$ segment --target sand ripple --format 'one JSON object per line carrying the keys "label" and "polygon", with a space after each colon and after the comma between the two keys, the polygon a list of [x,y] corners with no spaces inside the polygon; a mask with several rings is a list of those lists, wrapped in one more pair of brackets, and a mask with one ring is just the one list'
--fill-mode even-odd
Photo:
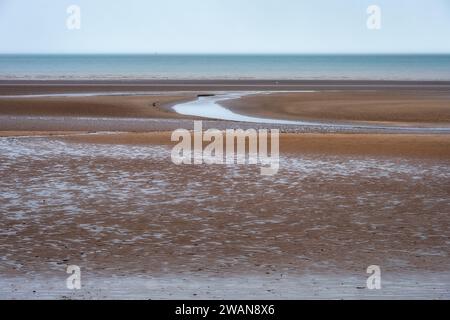
{"label": "sand ripple", "polygon": [[66,264],[77,264],[89,272],[115,274],[165,274],[177,272],[188,274],[208,273],[215,274],[239,273],[274,274],[321,272],[364,272],[367,265],[378,264],[390,272],[449,271],[450,189],[450,167],[448,162],[427,160],[332,156],[282,156],[279,174],[272,177],[261,177],[258,166],[175,166],[170,161],[170,148],[163,146],[136,146],[71,143],[43,138],[1,138],[0,143],[0,241],[0,273],[22,275],[39,273],[64,274]]}

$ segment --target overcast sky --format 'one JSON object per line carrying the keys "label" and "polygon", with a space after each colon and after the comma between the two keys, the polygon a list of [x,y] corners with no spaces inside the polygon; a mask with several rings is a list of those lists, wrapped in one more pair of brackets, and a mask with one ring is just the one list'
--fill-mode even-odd
{"label": "overcast sky", "polygon": [[[450,0],[265,0],[57,0],[0,0],[0,53],[224,53],[450,53]],[[70,30],[66,27],[67,7],[74,4],[81,8],[81,30]],[[381,30],[369,30],[366,25],[367,17],[366,8],[374,4],[381,8]]]}

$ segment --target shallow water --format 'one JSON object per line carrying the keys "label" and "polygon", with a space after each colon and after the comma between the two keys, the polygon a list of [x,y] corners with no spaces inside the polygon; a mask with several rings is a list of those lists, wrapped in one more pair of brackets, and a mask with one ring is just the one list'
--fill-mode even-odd
{"label": "shallow water", "polygon": [[[177,104],[172,107],[177,113],[184,115],[204,117],[205,118],[232,121],[267,124],[288,125],[321,127],[325,128],[346,129],[350,130],[355,129],[379,129],[401,131],[420,130],[426,132],[450,132],[450,128],[442,127],[430,128],[391,126],[356,124],[342,124],[321,122],[305,121],[296,121],[277,119],[256,117],[243,115],[234,112],[220,105],[221,101],[237,99],[247,95],[258,94],[269,94],[276,91],[269,92],[237,92],[223,93],[212,96],[206,96],[198,97],[197,100]],[[296,91],[300,93],[312,91]]]}
{"label": "shallow water", "polygon": [[[249,92],[247,93],[229,93],[203,97],[199,97],[197,100],[184,103],[177,104],[172,107],[176,112],[184,115],[197,116],[208,118],[232,121],[236,121],[271,124],[284,124],[288,125],[292,124],[303,125],[318,125],[318,123],[295,121],[281,120],[248,116],[237,114],[226,108],[221,106],[218,102],[233,99],[237,99],[250,94],[257,94],[256,92]],[[310,92],[309,90],[304,92]],[[258,93],[263,94],[265,93]]]}
{"label": "shallow water", "polygon": [[314,79],[393,80],[450,80],[450,55],[295,55],[254,55],[250,54],[240,55],[169,55],[162,54],[148,55],[109,55],[105,54],[88,55],[84,54],[78,55],[40,55],[0,55],[0,79],[61,79],[65,80],[76,79],[272,79],[276,80],[285,79],[303,79],[310,80]]}
{"label": "shallow water", "polygon": [[347,274],[325,274],[301,276],[279,275],[270,275],[256,276],[238,275],[231,277],[209,276],[180,276],[175,274],[162,277],[105,277],[89,274],[82,274],[82,290],[68,290],[65,286],[65,274],[58,277],[38,277],[30,278],[20,277],[5,279],[0,279],[0,299],[147,299],[226,299],[230,300],[243,299],[450,299],[450,290],[447,284],[450,280],[450,273],[426,274],[391,274],[383,276],[382,290],[369,290],[365,287],[366,275],[362,274],[348,275]]}

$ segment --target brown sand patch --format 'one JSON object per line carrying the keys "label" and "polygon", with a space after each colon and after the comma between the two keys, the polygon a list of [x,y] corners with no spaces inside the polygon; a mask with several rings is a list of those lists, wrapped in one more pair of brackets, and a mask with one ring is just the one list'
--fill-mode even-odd
{"label": "brown sand patch", "polygon": [[[298,134],[282,133],[280,136],[280,152],[285,153],[290,153],[352,155],[383,156],[390,156],[439,159],[450,159],[450,135],[389,134]],[[136,133],[96,134],[68,136],[61,138],[67,141],[89,143],[109,144],[162,145],[173,145],[177,142],[171,142],[171,132],[150,132],[148,133]]]}
{"label": "brown sand patch", "polygon": [[81,97],[55,97],[33,98],[4,98],[0,99],[0,115],[23,116],[63,116],[86,117],[103,117],[126,118],[180,118],[184,117],[174,112],[170,111],[170,106],[177,103],[194,99],[196,95],[188,94],[184,95],[180,94],[167,96],[163,95],[135,96],[103,96]]}
{"label": "brown sand patch", "polygon": [[137,133],[133,133],[124,132],[120,133],[100,133],[96,134],[74,135],[65,136],[60,139],[71,142],[84,143],[106,144],[139,145],[169,145],[174,143],[171,140],[171,132],[159,132]]}
{"label": "brown sand patch", "polygon": [[311,92],[299,93],[279,93],[267,95],[257,95],[244,97],[236,100],[223,102],[223,105],[238,113],[255,116],[279,119],[298,120],[333,121],[355,121],[389,123],[450,123],[450,93],[445,91],[437,92],[427,92],[423,91],[407,92],[382,90],[382,91]]}
{"label": "brown sand patch", "polygon": [[308,153],[327,154],[350,155],[385,156],[446,159],[450,159],[450,136],[446,135],[429,135],[407,134],[282,134],[280,142],[280,149],[282,152],[295,153]]}

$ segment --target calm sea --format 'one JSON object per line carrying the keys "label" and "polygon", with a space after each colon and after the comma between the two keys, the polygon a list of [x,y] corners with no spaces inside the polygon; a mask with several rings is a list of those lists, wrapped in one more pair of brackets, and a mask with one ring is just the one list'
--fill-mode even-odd
{"label": "calm sea", "polygon": [[318,79],[393,80],[450,80],[450,55],[161,55],[152,55],[0,55],[0,79],[280,79]]}

